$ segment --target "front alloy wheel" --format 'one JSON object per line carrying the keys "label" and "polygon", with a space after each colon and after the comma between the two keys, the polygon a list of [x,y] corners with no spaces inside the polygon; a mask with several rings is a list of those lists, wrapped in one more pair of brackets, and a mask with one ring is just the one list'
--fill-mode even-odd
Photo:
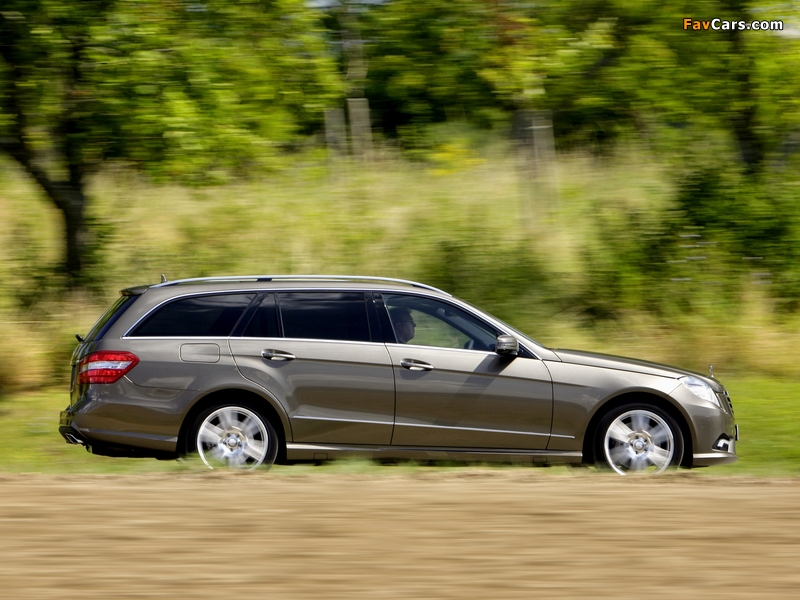
{"label": "front alloy wheel", "polygon": [[203,463],[210,468],[231,468],[251,470],[263,464],[271,465],[275,458],[277,437],[269,422],[252,410],[239,406],[225,406],[212,411],[203,418],[196,430],[195,447]]}
{"label": "front alloy wheel", "polygon": [[603,459],[608,466],[620,475],[638,474],[651,475],[661,473],[673,465],[677,465],[682,457],[682,440],[680,430],[670,418],[654,408],[635,408],[627,407],[604,420],[602,444],[601,450]]}

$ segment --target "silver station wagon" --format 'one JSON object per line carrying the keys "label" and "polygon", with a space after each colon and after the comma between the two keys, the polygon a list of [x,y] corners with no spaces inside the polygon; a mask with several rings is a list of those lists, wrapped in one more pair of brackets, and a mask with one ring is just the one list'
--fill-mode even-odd
{"label": "silver station wagon", "polygon": [[82,445],[96,455],[172,458],[196,452],[207,466],[251,469],[276,462],[323,461],[346,455],[393,459],[489,461],[598,465],[623,475],[660,473],[671,467],[695,467],[734,462],[738,433],[728,392],[715,378],[658,364],[584,352],[546,348],[506,324],[443,291],[419,283],[386,278],[338,276],[250,276],[180,280],[126,289],[77,346],[73,354],[70,405],[61,413],[60,432],[69,443]]}

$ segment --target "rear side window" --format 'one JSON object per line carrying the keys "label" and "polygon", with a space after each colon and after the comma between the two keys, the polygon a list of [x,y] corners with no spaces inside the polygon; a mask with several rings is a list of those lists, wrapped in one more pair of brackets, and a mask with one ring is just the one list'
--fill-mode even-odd
{"label": "rear side window", "polygon": [[120,296],[115,302],[103,315],[95,324],[84,338],[84,342],[89,342],[102,339],[105,334],[113,325],[136,300],[139,296]]}
{"label": "rear side window", "polygon": [[285,338],[296,338],[371,342],[366,302],[364,292],[298,292],[277,294]]}
{"label": "rear side window", "polygon": [[254,293],[248,294],[221,294],[183,298],[169,303],[159,308],[136,327],[130,335],[138,337],[225,337],[229,335],[240,318],[255,297]]}

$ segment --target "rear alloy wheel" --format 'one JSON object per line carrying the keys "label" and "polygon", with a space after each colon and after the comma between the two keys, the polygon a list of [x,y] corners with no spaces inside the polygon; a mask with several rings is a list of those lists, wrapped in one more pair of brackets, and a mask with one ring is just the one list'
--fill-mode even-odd
{"label": "rear alloy wheel", "polygon": [[652,405],[634,406],[629,405],[616,410],[604,418],[600,426],[598,440],[600,444],[598,455],[599,461],[621,475],[653,475],[663,472],[672,466],[679,466],[683,452],[683,440],[680,429],[671,417]]}
{"label": "rear alloy wheel", "polygon": [[193,436],[196,451],[205,465],[212,469],[225,468],[251,470],[263,465],[269,466],[274,462],[277,452],[277,436],[273,428],[267,420],[251,409],[234,405],[211,409],[201,414],[196,423]]}

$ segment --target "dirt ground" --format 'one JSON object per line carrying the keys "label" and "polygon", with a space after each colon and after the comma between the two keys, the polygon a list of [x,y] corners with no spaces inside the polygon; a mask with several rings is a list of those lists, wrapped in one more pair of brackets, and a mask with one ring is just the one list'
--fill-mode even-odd
{"label": "dirt ground", "polygon": [[399,598],[800,598],[800,479],[730,479],[678,474],[644,482],[600,475],[553,475],[544,469],[423,469],[395,474],[389,467],[368,473],[240,474],[202,473],[113,476],[0,475],[0,596],[7,598],[189,598],[368,599]]}

